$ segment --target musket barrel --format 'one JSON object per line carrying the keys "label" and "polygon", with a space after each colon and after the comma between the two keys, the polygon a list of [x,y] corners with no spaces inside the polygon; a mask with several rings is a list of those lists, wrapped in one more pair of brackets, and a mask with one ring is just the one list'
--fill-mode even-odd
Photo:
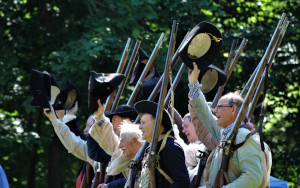
{"label": "musket barrel", "polygon": [[133,66],[134,61],[138,52],[141,42],[140,40],[137,40],[135,44],[134,48],[129,61],[124,74],[125,76],[125,78],[121,83],[116,96],[115,99],[115,101],[112,106],[111,111],[112,112],[114,112],[118,105],[120,100],[120,98],[123,92],[131,70]]}
{"label": "musket barrel", "polygon": [[[273,61],[277,53],[277,51],[281,43],[288,25],[289,24],[287,20],[287,18],[285,18],[280,34],[269,58],[268,61],[266,69],[270,70]],[[246,116],[248,120],[250,119],[253,113],[259,98],[262,88],[265,77],[265,76],[269,76],[264,74],[267,72],[265,71],[264,71],[259,83],[259,84],[256,90],[250,106],[248,111],[247,112]]]}
{"label": "musket barrel", "polygon": [[137,82],[135,87],[127,103],[128,105],[132,105],[141,86],[143,81],[146,76],[146,75],[150,69],[153,62],[162,44],[164,38],[164,34],[163,32],[160,36],[159,40],[158,40],[152,53],[148,61],[146,66],[143,71],[140,77],[139,78],[138,82]]}
{"label": "musket barrel", "polygon": [[271,53],[271,49],[274,47],[277,40],[276,38],[279,36],[279,29],[281,29],[285,15],[284,12],[277,26],[269,44],[265,53],[261,61],[258,66],[259,66],[252,83],[251,84],[250,88],[240,109],[236,119],[234,123],[234,127],[232,132],[231,135],[232,136],[236,134],[248,107],[250,101],[253,96],[255,89],[257,86],[260,78],[263,72],[264,68]]}
{"label": "musket barrel", "polygon": [[164,72],[164,76],[163,83],[161,87],[161,90],[158,104],[158,108],[157,108],[155,121],[153,133],[152,138],[150,145],[149,158],[147,162],[149,170],[150,176],[150,182],[151,188],[155,188],[156,186],[155,179],[156,157],[156,148],[158,140],[159,134],[158,130],[159,132],[158,126],[161,124],[162,120],[163,113],[164,107],[163,103],[165,98],[167,87],[170,68],[175,46],[175,42],[177,29],[177,25],[175,21],[175,19],[173,22],[168,51]]}
{"label": "musket barrel", "polygon": [[[121,58],[117,69],[116,73],[122,73],[126,63],[128,56],[129,47],[131,43],[131,38],[129,37],[126,44]],[[116,91],[114,91],[107,99],[105,105],[105,111],[110,111],[111,106],[115,95],[116,93]]]}
{"label": "musket barrel", "polygon": [[[229,57],[228,59],[232,59],[233,60],[228,60],[226,64],[225,70],[227,78],[225,83],[221,86],[218,89],[218,91],[214,98],[212,103],[211,108],[214,108],[217,104],[223,92],[225,86],[230,76],[237,61],[246,45],[248,40],[247,39],[243,39],[238,49],[237,54],[236,52],[233,59]],[[231,55],[231,52],[230,53]]]}

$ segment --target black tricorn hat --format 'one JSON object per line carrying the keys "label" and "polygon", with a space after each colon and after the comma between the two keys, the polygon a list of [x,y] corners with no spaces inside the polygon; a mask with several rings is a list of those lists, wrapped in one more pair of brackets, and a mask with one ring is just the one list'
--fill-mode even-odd
{"label": "black tricorn hat", "polygon": [[[137,102],[134,107],[136,109],[137,113],[146,113],[151,114],[155,119],[156,115],[158,104],[154,102],[145,100],[143,100],[138,102]],[[165,130],[166,131],[172,129],[172,124],[171,118],[167,110],[165,108],[163,112],[162,125],[164,126]]]}
{"label": "black tricorn hat", "polygon": [[53,106],[55,110],[62,110],[62,109],[66,110],[70,109],[74,107],[76,101],[78,101],[78,106],[81,106],[82,102],[81,96],[79,91],[77,87],[69,80],[68,79],[66,88],[65,88],[60,92],[56,98],[55,102]]}
{"label": "black tricorn hat", "polygon": [[[149,57],[143,50],[141,47],[140,47],[138,51],[139,55],[138,60],[135,65],[132,74],[132,76],[129,82],[129,85],[132,85],[136,83],[139,79],[144,69],[145,68],[148,61]],[[152,65],[144,80],[147,80],[154,77],[160,77],[160,75],[157,69],[153,63]]]}
{"label": "black tricorn hat", "polygon": [[196,62],[200,70],[210,65],[219,52],[222,45],[222,36],[219,30],[212,24],[204,21],[195,26],[188,35],[182,46],[179,51],[182,60],[189,68],[193,69],[193,62]]}
{"label": "black tricorn hat", "polygon": [[30,84],[30,88],[33,98],[31,102],[32,105],[41,106],[39,107],[46,108],[50,108],[49,103],[49,101],[51,105],[53,105],[56,97],[60,91],[60,90],[53,76],[48,73],[49,72],[43,71],[43,72],[33,69],[31,71]]}
{"label": "black tricorn hat", "polygon": [[101,102],[104,103],[106,99],[119,85],[125,77],[123,74],[115,73],[108,73],[110,74],[104,73],[96,73],[96,72],[92,70],[91,75],[89,81],[88,92],[88,102],[89,108],[91,113],[94,113],[97,109],[98,108],[97,99],[101,99]]}
{"label": "black tricorn hat", "polygon": [[221,70],[215,66],[213,65],[209,65],[209,66],[201,70],[198,79],[199,83],[202,84],[201,90],[203,93],[207,93],[222,85],[226,83],[227,78],[226,74]]}
{"label": "black tricorn hat", "polygon": [[130,105],[124,104],[126,105],[122,105],[118,106],[114,112],[106,112],[105,114],[108,118],[113,119],[111,118],[115,115],[117,115],[123,118],[128,118],[134,121],[136,118],[138,114],[137,113],[134,107]]}

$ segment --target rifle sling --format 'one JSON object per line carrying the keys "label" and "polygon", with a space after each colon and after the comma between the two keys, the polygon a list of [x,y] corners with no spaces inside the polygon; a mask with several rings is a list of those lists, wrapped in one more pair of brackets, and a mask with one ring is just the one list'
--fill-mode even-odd
{"label": "rifle sling", "polygon": [[[162,151],[166,144],[167,138],[173,138],[174,140],[174,137],[170,135],[170,134],[172,130],[171,128],[165,135],[160,135],[163,136],[163,140],[159,150],[157,154],[158,157],[160,155],[158,154]],[[157,164],[156,168],[170,183],[171,185],[174,182],[160,167],[159,161],[157,159]]]}

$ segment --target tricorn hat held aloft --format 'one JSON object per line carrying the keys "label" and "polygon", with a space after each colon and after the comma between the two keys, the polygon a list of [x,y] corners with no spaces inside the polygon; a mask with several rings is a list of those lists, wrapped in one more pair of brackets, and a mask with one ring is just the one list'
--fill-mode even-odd
{"label": "tricorn hat held aloft", "polygon": [[189,68],[193,68],[192,62],[196,62],[200,70],[210,65],[219,52],[222,45],[222,36],[219,30],[212,24],[204,21],[196,25],[191,31],[188,35],[181,48],[179,51],[181,59]]}
{"label": "tricorn hat held aloft", "polygon": [[97,109],[98,108],[97,99],[100,99],[102,103],[104,103],[106,99],[119,85],[125,77],[123,74],[115,73],[98,73],[92,70],[91,73],[90,80],[89,78],[88,95],[89,99],[88,100],[89,109],[91,113],[94,113]]}
{"label": "tricorn hat held aloft", "polygon": [[43,72],[33,69],[31,71],[30,84],[30,88],[33,98],[31,102],[32,105],[36,105],[41,107],[44,108],[50,108],[49,103],[49,101],[52,106],[60,90],[53,76],[48,73],[49,72],[43,71]]}
{"label": "tricorn hat held aloft", "polygon": [[209,65],[209,66],[201,70],[198,79],[199,83],[202,85],[201,90],[203,93],[207,93],[222,85],[226,83],[227,78],[226,74],[221,70],[215,66],[213,65]]}
{"label": "tricorn hat held aloft", "polygon": [[[137,61],[132,72],[132,75],[130,79],[129,85],[134,85],[139,79],[144,70],[149,59],[149,56],[145,53],[141,47],[140,47],[138,51],[139,56]],[[160,77],[160,75],[157,69],[153,63],[150,69],[147,73],[145,78],[144,81],[146,81],[152,78],[159,77]]]}
{"label": "tricorn hat held aloft", "polygon": [[62,110],[62,109],[66,110],[70,109],[74,107],[76,101],[78,101],[78,106],[81,106],[82,102],[81,96],[79,91],[77,87],[69,80],[67,82],[66,88],[65,88],[60,92],[56,98],[55,102],[53,106],[55,110]]}

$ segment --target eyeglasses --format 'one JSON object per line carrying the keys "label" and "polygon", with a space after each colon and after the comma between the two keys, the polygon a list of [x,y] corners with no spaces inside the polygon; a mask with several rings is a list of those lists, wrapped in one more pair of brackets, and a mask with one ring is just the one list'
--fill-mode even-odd
{"label": "eyeglasses", "polygon": [[215,109],[219,109],[223,107],[233,107],[233,105],[217,105],[215,108]]}

